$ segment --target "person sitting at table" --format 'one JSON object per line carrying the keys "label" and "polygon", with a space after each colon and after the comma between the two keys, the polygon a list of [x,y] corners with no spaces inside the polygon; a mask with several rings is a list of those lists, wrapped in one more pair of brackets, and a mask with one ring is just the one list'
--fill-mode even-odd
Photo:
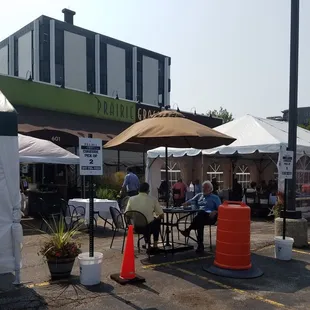
{"label": "person sitting at table", "polygon": [[158,189],[159,199],[166,199],[168,197],[169,193],[169,186],[167,181],[163,180],[160,185]]}
{"label": "person sitting at table", "polygon": [[181,232],[183,236],[188,237],[192,229],[197,230],[197,240],[198,246],[196,252],[201,254],[204,250],[203,237],[204,239],[204,225],[212,225],[216,223],[217,219],[217,210],[221,203],[220,199],[217,195],[213,194],[213,184],[209,181],[205,181],[202,185],[203,192],[198,194],[194,197],[188,201],[183,204],[183,206],[187,206],[192,205],[194,202],[199,209],[198,214],[194,218],[192,222],[188,228]]}
{"label": "person sitting at table", "polygon": [[138,176],[135,174],[133,172],[132,168],[128,167],[127,170],[127,175],[125,176],[124,181],[122,187],[120,191],[120,195],[122,195],[123,191],[127,191],[127,195],[130,197],[137,195],[138,193],[139,188],[140,184]]}
{"label": "person sitting at table", "polygon": [[250,184],[250,188],[247,188],[244,195],[242,199],[242,202],[246,203],[254,203],[258,202],[258,200],[257,195],[255,195],[255,198],[253,202],[252,201],[253,199],[254,198],[249,198],[249,199],[251,202],[247,201],[247,196],[246,198],[247,194],[252,194],[251,196],[255,194],[256,194],[257,194],[257,192],[256,188],[257,184],[256,182],[251,182]]}
{"label": "person sitting at table", "polygon": [[214,177],[211,182],[213,186],[213,194],[218,195],[219,193],[219,185],[217,181],[217,179],[218,178]]}
{"label": "person sitting at table", "polygon": [[197,179],[194,184],[194,191],[195,195],[202,192],[202,188],[200,184],[200,181]]}
{"label": "person sitting at table", "polygon": [[173,189],[173,194],[174,206],[179,206],[183,203],[185,202],[185,197],[187,189],[187,187],[185,183],[184,183],[182,179],[179,179],[173,186],[172,191]]}
{"label": "person sitting at table", "polygon": [[146,243],[150,243],[150,235],[153,235],[154,240],[153,247],[150,252],[156,252],[158,249],[158,243],[159,235],[160,231],[161,221],[164,215],[164,213],[157,199],[149,195],[150,188],[148,183],[144,182],[140,186],[139,194],[135,196],[129,198],[125,213],[128,211],[138,211],[144,215],[148,223],[148,227],[144,230],[150,233],[148,234],[144,234],[144,238]]}

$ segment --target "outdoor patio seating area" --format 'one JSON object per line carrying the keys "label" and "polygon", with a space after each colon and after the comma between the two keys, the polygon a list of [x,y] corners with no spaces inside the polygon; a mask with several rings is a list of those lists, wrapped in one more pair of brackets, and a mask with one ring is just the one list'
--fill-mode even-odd
{"label": "outdoor patio seating area", "polygon": [[[122,256],[121,250],[123,238],[121,233],[116,234],[112,250],[110,244],[112,237],[112,230],[108,226],[104,229],[104,223],[100,218],[95,233],[95,249],[103,253],[101,284],[94,287],[86,287],[79,284],[79,266],[77,261],[73,268],[72,277],[66,281],[50,282],[50,276],[47,266],[42,258],[37,255],[40,243],[44,241],[45,235],[29,228],[29,220],[22,220],[24,230],[23,257],[23,267],[21,275],[22,285],[18,287],[11,285],[13,277],[8,274],[0,276],[0,309],[26,309],[30,308],[41,309],[86,309],[97,309],[104,303],[112,308],[131,309],[211,309],[215,306],[219,309],[238,309],[243,310],[251,308],[256,309],[309,309],[310,249],[293,250],[293,261],[285,262],[274,259],[273,234],[273,223],[254,219],[251,224],[251,240],[252,262],[262,269],[264,275],[256,279],[246,280],[230,279],[212,275],[202,269],[211,265],[214,259],[216,234],[216,227],[212,227],[212,237],[213,251],[208,250],[202,255],[196,255],[194,250],[167,256],[162,255],[151,257],[151,261],[145,265],[146,250],[135,248],[136,262],[136,272],[147,280],[144,284],[125,286],[120,286],[110,279],[110,274],[120,271]],[[82,244],[82,250],[87,251],[89,246],[87,233],[81,233],[79,240]],[[205,228],[205,239],[207,243],[209,231]],[[15,308],[7,308],[8,303]],[[136,235],[134,244],[138,244]]]}

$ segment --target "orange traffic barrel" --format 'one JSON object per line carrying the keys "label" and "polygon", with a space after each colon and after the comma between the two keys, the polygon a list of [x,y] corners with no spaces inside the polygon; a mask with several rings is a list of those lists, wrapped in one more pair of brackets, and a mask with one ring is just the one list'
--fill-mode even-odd
{"label": "orange traffic barrel", "polygon": [[238,204],[226,201],[219,207],[218,212],[217,238],[216,243],[216,252],[214,265],[221,268],[237,270],[246,270],[251,268],[250,238],[251,212],[250,208],[240,201]]}
{"label": "orange traffic barrel", "polygon": [[218,207],[218,215],[217,234],[215,260],[211,267],[203,268],[207,271],[214,274],[226,277],[237,278],[253,278],[261,276],[263,273],[260,269],[253,265],[251,261],[250,243],[251,233],[251,211],[249,207],[242,202],[224,201],[224,203]]}

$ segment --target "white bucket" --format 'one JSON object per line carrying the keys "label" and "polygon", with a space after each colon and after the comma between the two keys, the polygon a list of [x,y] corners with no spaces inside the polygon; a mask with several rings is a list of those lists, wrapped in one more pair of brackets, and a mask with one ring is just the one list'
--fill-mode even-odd
{"label": "white bucket", "polygon": [[294,240],[294,239],[286,236],[284,240],[282,236],[277,236],[274,238],[275,242],[275,258],[282,260],[288,261],[292,259],[292,251]]}
{"label": "white bucket", "polygon": [[92,257],[89,256],[89,252],[85,252],[78,255],[79,262],[80,266],[80,282],[81,284],[86,286],[95,285],[99,284],[101,281],[101,266],[103,258],[103,254],[98,252],[94,252],[94,256]]}

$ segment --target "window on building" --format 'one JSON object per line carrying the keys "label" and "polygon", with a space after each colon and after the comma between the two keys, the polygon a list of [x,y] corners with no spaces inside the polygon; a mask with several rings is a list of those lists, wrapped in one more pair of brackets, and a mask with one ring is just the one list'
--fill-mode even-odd
{"label": "window on building", "polygon": [[61,29],[56,28],[55,31],[55,84],[60,85],[64,84],[64,35],[64,31]]}
{"label": "window on building", "polygon": [[250,184],[251,175],[250,174],[249,168],[248,166],[243,164],[236,167],[235,171],[235,175],[238,181],[242,186],[244,188],[248,188]]}
{"label": "window on building", "polygon": [[18,76],[18,70],[19,66],[18,61],[18,39],[15,38],[14,41],[14,76]]}
{"label": "window on building", "polygon": [[223,189],[223,182],[224,184],[223,176],[223,172],[220,164],[214,163],[213,163],[209,165],[207,173],[208,180],[212,181],[213,178],[216,178],[217,181],[219,186],[219,189]]}
{"label": "window on building", "polygon": [[164,69],[164,61],[162,60],[158,62],[158,93],[160,97],[161,95],[161,102],[159,102],[163,105],[165,104],[164,99],[164,76],[165,78]]}
{"label": "window on building", "polygon": [[142,54],[138,49],[137,58],[137,98],[134,98],[134,100],[136,99],[142,102],[143,102],[143,71],[143,59]]}
{"label": "window on building", "polygon": [[296,182],[297,190],[301,190],[302,185],[305,184],[310,184],[310,158],[307,156],[302,156],[298,161],[296,167]]}
{"label": "window on building", "polygon": [[126,60],[125,58],[126,66],[126,99],[130,100],[134,100],[137,98],[133,98],[133,79],[132,64],[133,66],[132,48],[126,50]]}
{"label": "window on building", "polygon": [[100,42],[100,93],[106,95],[107,93],[107,44],[103,42]]}
{"label": "window on building", "polygon": [[[168,182],[170,189],[181,177],[181,170],[179,164],[179,163],[172,161],[174,160],[169,160],[168,163],[168,176],[169,182]],[[164,164],[161,169],[161,182],[167,179],[165,174],[166,172],[165,164]]]}
{"label": "window on building", "polygon": [[86,39],[86,45],[87,65],[87,91],[95,91],[95,38],[93,37]]}

